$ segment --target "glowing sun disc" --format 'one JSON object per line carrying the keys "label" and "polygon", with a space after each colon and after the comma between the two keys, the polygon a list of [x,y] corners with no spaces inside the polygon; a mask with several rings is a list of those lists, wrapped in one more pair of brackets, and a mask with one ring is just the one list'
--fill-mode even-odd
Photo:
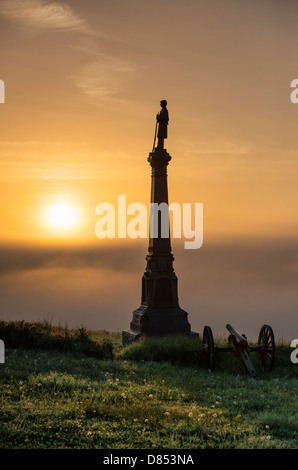
{"label": "glowing sun disc", "polygon": [[48,226],[54,230],[59,230],[59,231],[72,229],[78,222],[78,212],[76,208],[68,204],[64,203],[56,204],[48,207],[46,215],[46,219]]}

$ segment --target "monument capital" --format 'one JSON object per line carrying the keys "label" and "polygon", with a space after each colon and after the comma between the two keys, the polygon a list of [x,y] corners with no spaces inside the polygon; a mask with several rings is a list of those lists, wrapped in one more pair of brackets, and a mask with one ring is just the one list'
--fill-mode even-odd
{"label": "monument capital", "polygon": [[167,151],[166,149],[156,147],[153,151],[149,153],[149,157],[147,159],[149,163],[156,162],[163,162],[167,163],[171,160],[171,156],[170,155]]}

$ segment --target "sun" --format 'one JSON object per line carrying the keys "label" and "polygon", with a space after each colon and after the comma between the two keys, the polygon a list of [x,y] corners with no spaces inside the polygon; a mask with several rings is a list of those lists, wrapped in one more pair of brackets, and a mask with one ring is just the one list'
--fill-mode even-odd
{"label": "sun", "polygon": [[47,209],[45,218],[48,226],[53,230],[61,232],[64,231],[68,231],[72,229],[78,225],[79,219],[78,209],[75,207],[67,203],[60,203],[49,206]]}

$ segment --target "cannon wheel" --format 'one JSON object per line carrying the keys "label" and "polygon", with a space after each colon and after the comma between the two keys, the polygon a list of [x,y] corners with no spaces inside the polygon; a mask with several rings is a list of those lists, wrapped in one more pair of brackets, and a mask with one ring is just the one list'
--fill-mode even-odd
{"label": "cannon wheel", "polygon": [[208,370],[213,371],[215,370],[215,352],[213,334],[210,326],[205,326],[203,332],[203,352],[206,356],[206,358],[207,366]]}
{"label": "cannon wheel", "polygon": [[259,352],[258,350],[260,366],[263,371],[271,371],[273,367],[274,363],[275,349],[275,341],[273,332],[272,328],[268,325],[263,325],[260,331],[258,340]]}

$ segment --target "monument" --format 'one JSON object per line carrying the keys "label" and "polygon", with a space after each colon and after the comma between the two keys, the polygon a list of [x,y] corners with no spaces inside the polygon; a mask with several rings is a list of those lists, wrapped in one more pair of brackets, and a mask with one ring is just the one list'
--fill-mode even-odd
{"label": "monument", "polygon": [[[142,279],[141,305],[134,311],[129,329],[122,332],[122,344],[128,344],[143,335],[150,336],[156,336],[176,334],[191,334],[191,329],[188,320],[188,314],[179,306],[177,282],[177,277],[174,271],[173,264],[174,259],[171,248],[170,229],[167,237],[161,237],[161,214],[159,210],[155,235],[150,232],[148,253],[146,257],[147,264]],[[156,127],[153,148],[147,159],[152,169],[151,178],[151,203],[159,204],[164,203],[168,204],[167,167],[171,159],[171,157],[164,147],[164,141],[167,137],[167,130],[169,119],[166,100],[162,100],[160,104],[162,109],[156,117]],[[155,148],[157,126],[158,128],[157,136],[158,142]],[[152,223],[152,215],[150,211],[150,227]]]}

